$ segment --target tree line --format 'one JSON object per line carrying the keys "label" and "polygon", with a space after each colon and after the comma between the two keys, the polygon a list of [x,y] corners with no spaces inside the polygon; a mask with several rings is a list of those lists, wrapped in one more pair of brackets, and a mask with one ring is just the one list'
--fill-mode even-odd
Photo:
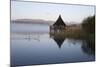
{"label": "tree line", "polygon": [[84,19],[82,23],[82,29],[86,32],[91,34],[95,34],[95,14],[94,16],[90,16]]}

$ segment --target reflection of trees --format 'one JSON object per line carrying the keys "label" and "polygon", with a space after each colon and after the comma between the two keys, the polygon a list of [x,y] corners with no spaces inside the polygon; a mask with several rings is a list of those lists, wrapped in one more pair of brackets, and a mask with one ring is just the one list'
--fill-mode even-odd
{"label": "reflection of trees", "polygon": [[88,54],[89,55],[95,55],[95,43],[91,40],[87,40],[83,41],[83,43],[81,47],[84,53]]}
{"label": "reflection of trees", "polygon": [[50,38],[54,39],[54,40],[57,44],[60,49],[63,43],[66,38],[67,37],[62,37],[63,35],[56,36],[56,32],[55,34],[50,34]]}

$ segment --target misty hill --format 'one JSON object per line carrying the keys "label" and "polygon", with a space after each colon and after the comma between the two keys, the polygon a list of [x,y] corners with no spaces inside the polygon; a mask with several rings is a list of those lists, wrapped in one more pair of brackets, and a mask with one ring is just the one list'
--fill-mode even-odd
{"label": "misty hill", "polygon": [[[55,23],[55,21],[50,21],[39,19],[17,19],[15,20],[11,20],[11,23],[16,23],[29,24],[42,24],[51,25]],[[67,26],[80,25],[80,23],[76,22],[65,22],[65,23]]]}
{"label": "misty hill", "polygon": [[20,23],[33,24],[45,24],[50,25],[54,23],[54,21],[48,21],[40,19],[17,19],[15,20],[11,20],[12,23]]}

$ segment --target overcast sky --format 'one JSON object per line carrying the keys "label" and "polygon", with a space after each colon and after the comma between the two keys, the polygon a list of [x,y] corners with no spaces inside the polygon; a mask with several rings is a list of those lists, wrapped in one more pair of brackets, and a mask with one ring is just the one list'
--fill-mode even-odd
{"label": "overcast sky", "polygon": [[11,3],[11,20],[16,19],[42,19],[47,20],[56,21],[57,17],[58,19],[59,14],[61,14],[62,18],[65,22],[72,22],[72,21],[76,22],[80,22],[86,17],[91,16],[95,14],[95,6],[91,5],[93,6],[79,5],[64,4],[58,4],[44,3],[30,2],[13,1]]}

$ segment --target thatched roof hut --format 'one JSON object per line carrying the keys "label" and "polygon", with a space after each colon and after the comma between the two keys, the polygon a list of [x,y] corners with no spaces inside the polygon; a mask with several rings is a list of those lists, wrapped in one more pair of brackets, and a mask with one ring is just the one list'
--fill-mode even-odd
{"label": "thatched roof hut", "polygon": [[62,19],[60,14],[59,16],[55,23],[51,26],[50,27],[50,32],[54,33],[64,31],[66,29],[66,25]]}

